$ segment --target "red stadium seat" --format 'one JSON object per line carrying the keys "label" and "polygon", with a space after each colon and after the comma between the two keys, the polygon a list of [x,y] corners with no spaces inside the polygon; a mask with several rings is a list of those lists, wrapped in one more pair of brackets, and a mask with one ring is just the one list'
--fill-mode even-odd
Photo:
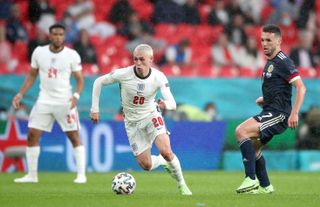
{"label": "red stadium seat", "polygon": [[218,38],[218,37],[223,30],[224,29],[220,26],[215,26],[213,27],[209,25],[206,24],[196,25],[194,32],[195,31],[191,38],[191,40],[192,44],[196,44],[206,46],[212,46],[212,45]]}
{"label": "red stadium seat", "polygon": [[241,77],[252,78],[256,78],[257,76],[257,71],[253,68],[246,67],[243,67],[239,68],[239,76]]}
{"label": "red stadium seat", "polygon": [[258,44],[257,44],[259,48],[262,48],[262,45],[260,44],[261,40],[261,27],[259,26],[248,26],[250,27],[245,27],[245,32],[248,36],[252,36],[255,37]]}
{"label": "red stadium seat", "polygon": [[205,23],[208,22],[208,16],[211,10],[211,6],[207,4],[200,4],[199,7],[199,11],[201,22]]}
{"label": "red stadium seat", "polygon": [[316,70],[316,77],[319,78],[320,78],[320,67],[317,67]]}
{"label": "red stadium seat", "polygon": [[19,63],[15,69],[14,72],[16,74],[25,74],[29,73],[31,67],[30,66],[29,62],[19,62]]}
{"label": "red stadium seat", "polygon": [[263,68],[259,68],[256,73],[256,75],[258,78],[262,78],[261,77],[263,73]]}
{"label": "red stadium seat", "polygon": [[213,77],[217,77],[218,73],[217,69],[211,64],[206,64],[208,65],[202,65],[198,67],[197,68],[197,76],[204,77],[208,77],[212,78]]}
{"label": "red stadium seat", "polygon": [[172,24],[164,23],[160,23],[155,26],[155,31],[156,35],[162,36],[163,35],[173,35],[176,31],[176,25]]}
{"label": "red stadium seat", "polygon": [[100,69],[100,74],[103,75],[108,73],[111,72],[112,68],[113,67],[105,66],[101,66]]}
{"label": "red stadium seat", "polygon": [[297,45],[298,33],[297,27],[294,22],[292,24],[287,27],[287,26],[280,25],[282,36],[282,44],[288,45],[291,48],[295,46],[296,43]]}
{"label": "red stadium seat", "polygon": [[176,27],[177,31],[176,31],[175,35],[180,37],[180,39],[185,38],[190,39],[191,37],[195,35],[195,27],[193,25],[187,24],[178,24]]}
{"label": "red stadium seat", "polygon": [[104,39],[101,37],[97,35],[92,35],[90,36],[89,37],[89,42],[93,44],[95,47],[99,47],[99,46],[104,44]]}
{"label": "red stadium seat", "polygon": [[177,30],[176,25],[172,24],[162,23],[155,25],[155,36],[156,38],[165,39],[169,45],[170,44],[177,43],[180,39],[179,40],[180,36],[175,34]]}
{"label": "red stadium seat", "polygon": [[268,6],[264,6],[261,11],[260,13],[260,17],[262,22],[263,23],[267,22],[271,14],[273,13],[274,9],[271,5],[266,5]]}
{"label": "red stadium seat", "polygon": [[125,44],[127,43],[127,39],[124,37],[120,35],[114,35],[109,37],[108,37],[105,41],[104,45],[107,46],[111,46],[111,45],[116,47],[119,48],[124,48]]}
{"label": "red stadium seat", "polygon": [[316,13],[315,11],[316,15],[316,21],[319,27],[320,23],[320,1],[318,1],[320,0],[316,1]]}
{"label": "red stadium seat", "polygon": [[6,64],[2,63],[0,63],[0,74],[7,74],[8,73],[8,69]]}
{"label": "red stadium seat", "polygon": [[54,1],[50,2],[50,5],[55,8],[55,15],[57,20],[59,21],[63,19],[63,16],[64,14],[67,10],[70,5],[74,3],[74,1],[66,0],[52,0]]}
{"label": "red stadium seat", "polygon": [[313,78],[317,75],[317,71],[313,68],[307,68],[299,67],[298,70],[299,72],[301,77],[304,78]]}
{"label": "red stadium seat", "polygon": [[211,64],[211,45],[207,46],[208,45],[203,45],[193,44],[192,46],[191,44],[192,58],[192,62],[194,62],[198,66]]}
{"label": "red stadium seat", "polygon": [[233,78],[238,76],[239,72],[238,68],[232,67],[221,67],[218,73],[218,76],[224,78]]}
{"label": "red stadium seat", "polygon": [[82,70],[83,74],[87,76],[90,75],[95,75],[99,74],[99,67],[95,64],[82,64]]}
{"label": "red stadium seat", "polygon": [[27,22],[28,20],[28,10],[29,2],[27,1],[16,1],[16,3],[18,6],[20,10],[20,15],[22,22]]}
{"label": "red stadium seat", "polygon": [[107,4],[105,0],[93,0],[95,7],[94,13],[96,18],[97,23],[99,21],[104,21],[108,20],[109,15],[106,14],[109,14],[111,9],[113,5],[116,1],[117,0],[108,0],[108,2]]}
{"label": "red stadium seat", "polygon": [[179,76],[181,73],[181,69],[177,66],[167,65],[165,65],[161,67],[160,70],[167,76]]}
{"label": "red stadium seat", "polygon": [[180,68],[181,74],[180,72],[180,76],[187,77],[194,77],[198,74],[196,74],[197,72],[195,67],[191,66],[181,66]]}
{"label": "red stadium seat", "polygon": [[139,18],[145,21],[149,22],[153,13],[154,8],[152,4],[150,2],[143,0],[133,0],[129,1],[135,11],[139,14]]}
{"label": "red stadium seat", "polygon": [[15,57],[21,62],[27,62],[28,60],[27,51],[28,53],[27,49],[28,51],[27,47],[27,43],[20,41],[18,41],[14,43],[13,48],[13,53],[14,57]]}

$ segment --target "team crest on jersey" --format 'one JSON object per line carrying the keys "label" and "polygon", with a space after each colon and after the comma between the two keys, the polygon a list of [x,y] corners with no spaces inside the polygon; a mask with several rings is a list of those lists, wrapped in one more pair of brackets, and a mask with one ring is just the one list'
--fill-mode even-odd
{"label": "team crest on jersey", "polygon": [[138,83],[137,88],[138,91],[143,91],[145,88],[145,84]]}
{"label": "team crest on jersey", "polygon": [[271,63],[271,66],[270,64],[267,70],[266,77],[269,78],[272,76],[272,73],[274,69],[274,67]]}
{"label": "team crest on jersey", "polygon": [[274,68],[274,67],[271,63],[271,66],[270,64],[267,70],[269,73],[273,73],[272,72]]}

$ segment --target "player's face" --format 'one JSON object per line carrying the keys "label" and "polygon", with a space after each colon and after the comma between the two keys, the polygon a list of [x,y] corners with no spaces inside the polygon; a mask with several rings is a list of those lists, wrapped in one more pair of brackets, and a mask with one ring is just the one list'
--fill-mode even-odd
{"label": "player's face", "polygon": [[269,58],[273,58],[276,54],[280,49],[281,38],[274,33],[264,32],[262,32],[261,37],[261,42],[263,49],[265,55]]}
{"label": "player's face", "polygon": [[51,34],[50,32],[49,38],[51,42],[51,43],[54,47],[58,48],[64,45],[64,38],[65,38],[64,34],[64,30],[60,28],[54,28],[53,30],[52,28]]}
{"label": "player's face", "polygon": [[152,62],[153,58],[148,55],[145,51],[141,51],[137,50],[139,51],[135,51],[133,55],[134,60],[134,64],[138,72],[141,72],[141,74],[147,74],[149,70],[152,65]]}

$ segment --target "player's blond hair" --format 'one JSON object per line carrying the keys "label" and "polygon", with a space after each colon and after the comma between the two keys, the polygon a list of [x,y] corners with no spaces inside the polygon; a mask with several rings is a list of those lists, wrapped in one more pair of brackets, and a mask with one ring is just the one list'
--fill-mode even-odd
{"label": "player's blond hair", "polygon": [[151,46],[147,44],[140,44],[134,49],[134,53],[137,51],[141,51],[145,52],[148,56],[153,57],[153,50]]}

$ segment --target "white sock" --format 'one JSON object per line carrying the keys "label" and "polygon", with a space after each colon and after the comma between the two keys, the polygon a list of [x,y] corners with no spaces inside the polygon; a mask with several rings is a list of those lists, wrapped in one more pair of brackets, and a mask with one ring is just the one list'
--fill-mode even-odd
{"label": "white sock", "polygon": [[74,148],[74,154],[76,162],[77,168],[77,174],[80,175],[86,176],[85,175],[86,162],[85,157],[85,150],[83,145],[81,145]]}
{"label": "white sock", "polygon": [[185,181],[183,176],[181,167],[180,162],[176,155],[174,155],[174,159],[172,161],[168,162],[168,164],[170,168],[170,169],[174,175],[174,177],[178,183],[179,186],[184,185],[185,185]]}
{"label": "white sock", "polygon": [[154,156],[156,155],[151,155],[152,165],[151,169],[149,170],[151,170],[155,169],[161,165],[165,165],[167,163],[166,160],[161,156],[163,155]]}
{"label": "white sock", "polygon": [[28,174],[33,177],[37,177],[38,173],[38,160],[40,153],[40,146],[35,146],[33,147],[26,147],[26,156],[28,167]]}

